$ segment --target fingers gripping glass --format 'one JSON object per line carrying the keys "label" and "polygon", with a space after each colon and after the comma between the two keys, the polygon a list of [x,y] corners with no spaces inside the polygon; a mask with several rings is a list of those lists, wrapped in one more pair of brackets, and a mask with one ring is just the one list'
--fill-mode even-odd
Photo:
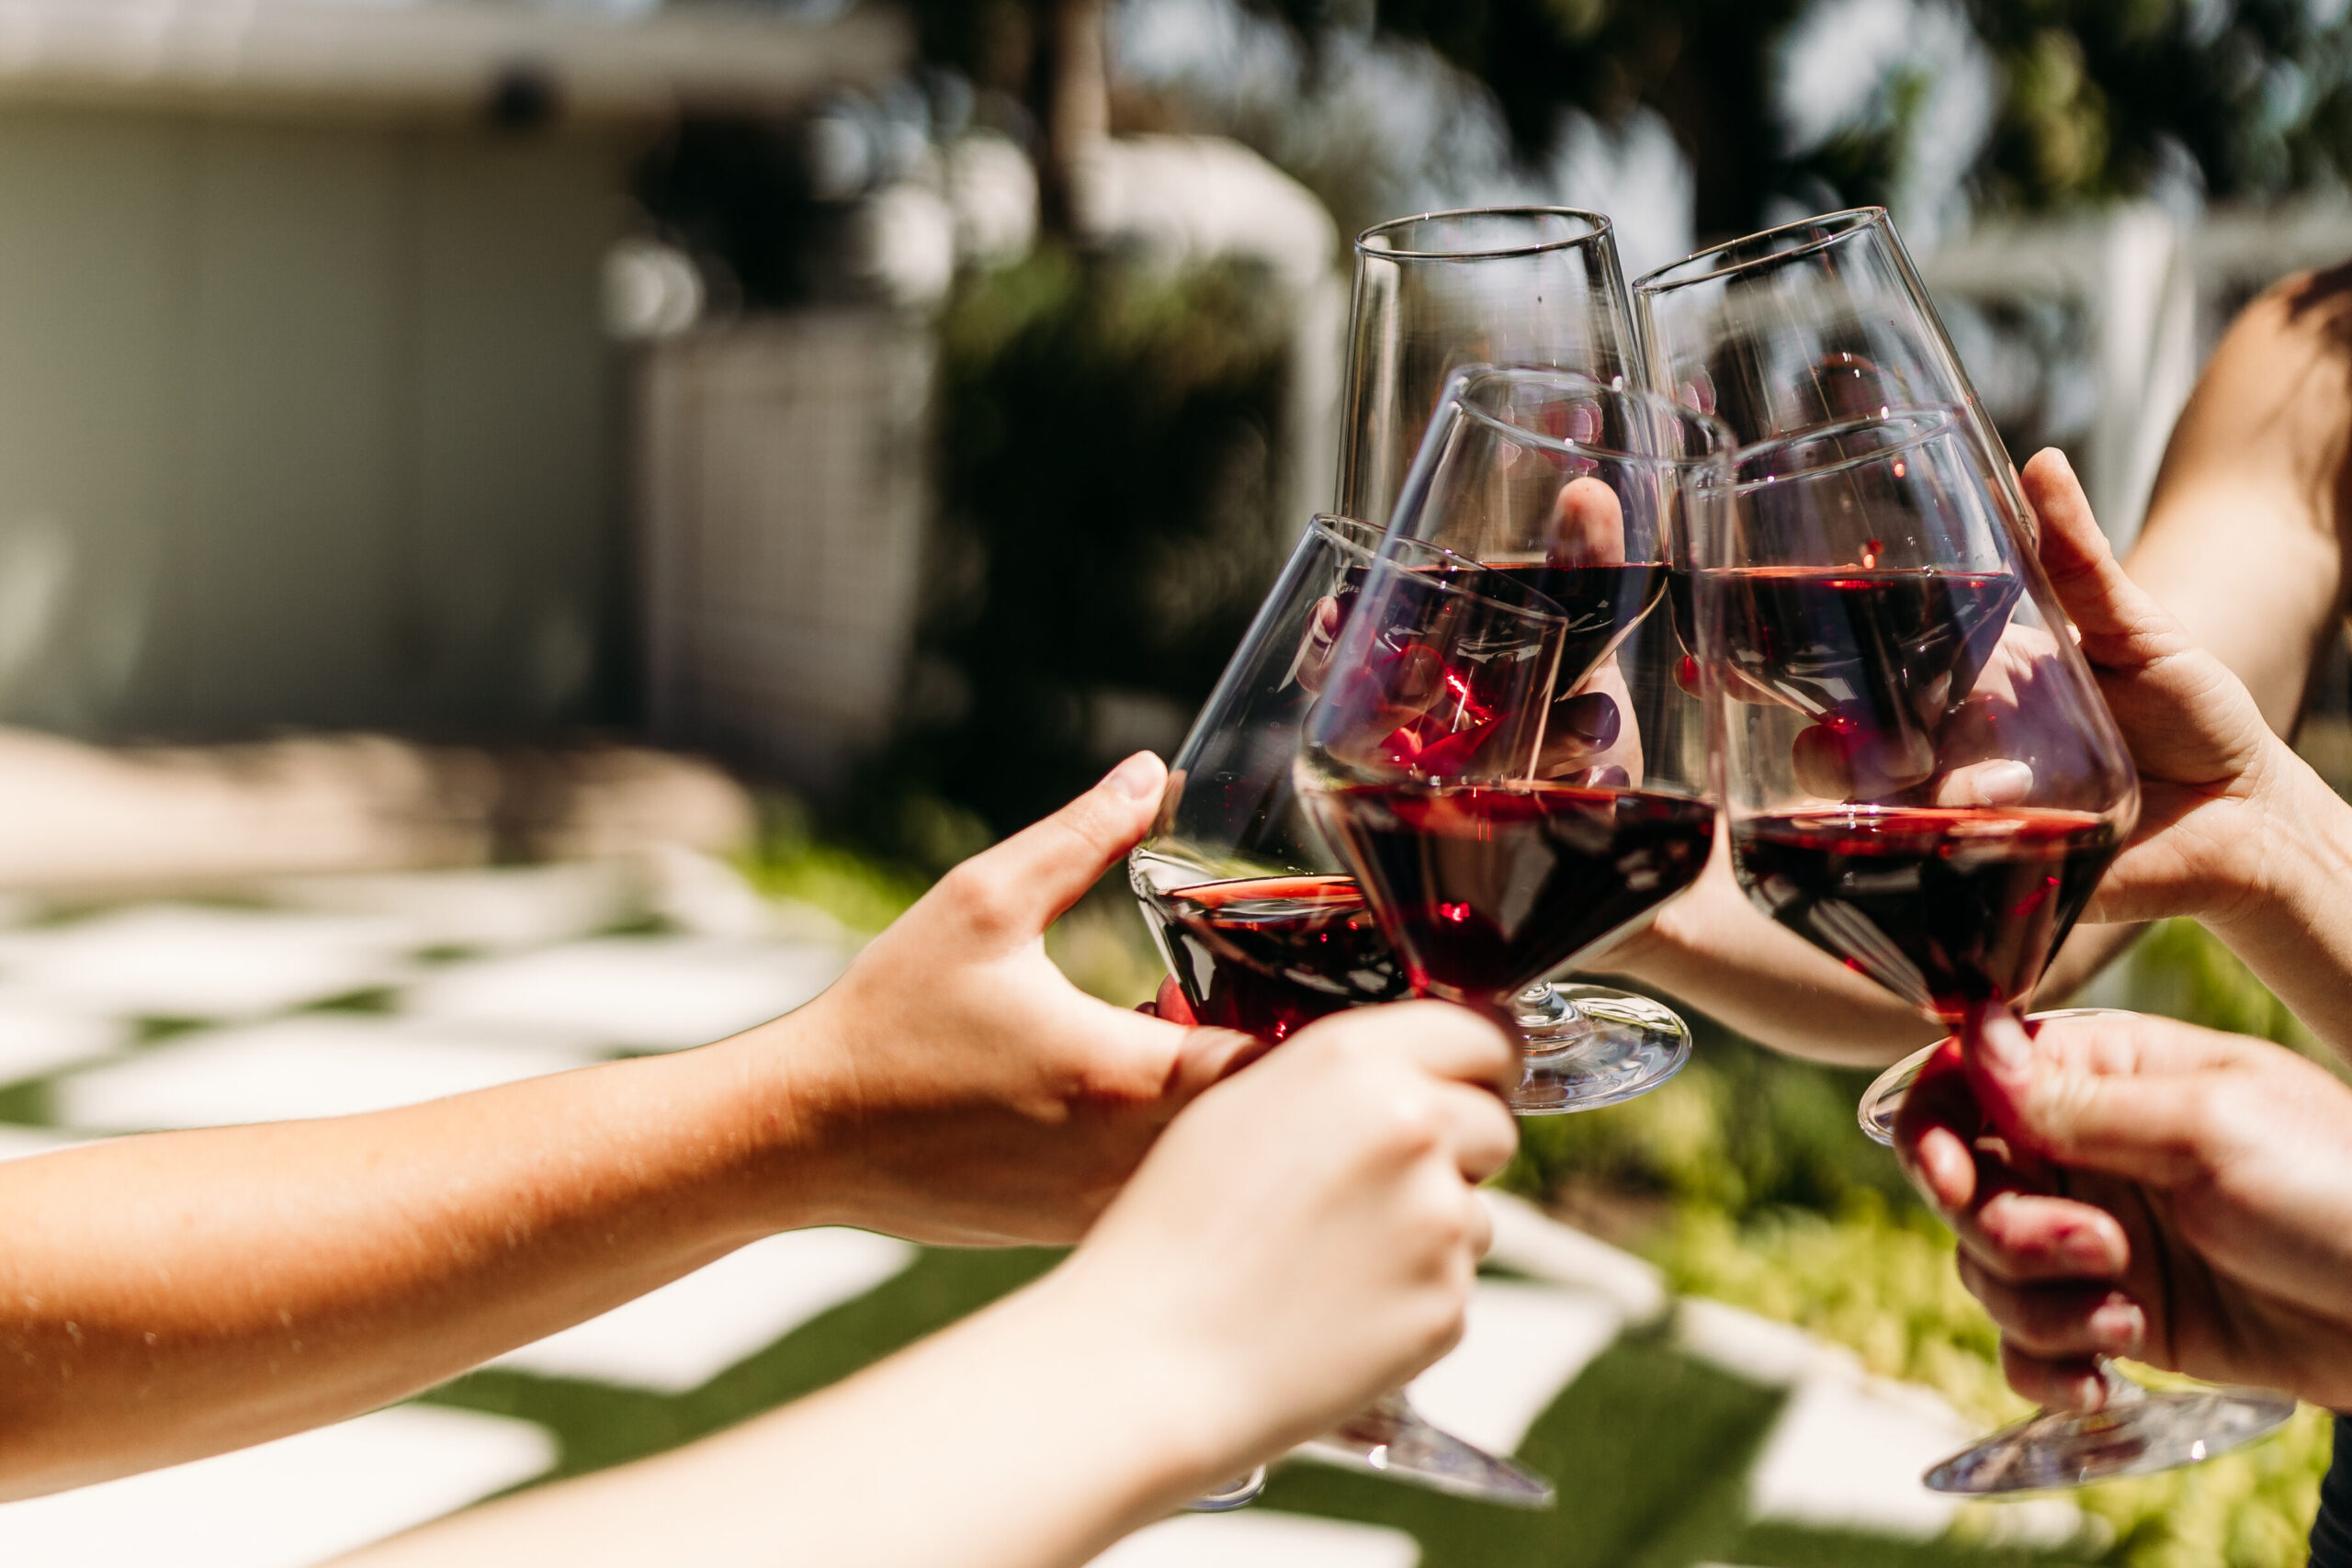
{"label": "fingers gripping glass", "polygon": [[[1624,800],[1695,800],[1706,795],[1704,711],[1687,684],[1686,653],[1667,609],[1693,516],[1729,504],[1730,438],[1718,423],[1651,393],[1561,371],[1478,368],[1463,372],[1451,386],[1396,513],[1390,537],[1437,546],[1480,562],[1491,581],[1534,590],[1552,602],[1564,620],[1560,680],[1529,778],[1625,792]],[[1689,1031],[1668,1008],[1622,993],[1538,985],[1520,997],[1515,1012],[1527,1046],[1526,1078],[1514,1104],[1521,1111],[1576,1111],[1615,1102],[1658,1087],[1688,1060]],[[1611,900],[1597,900],[1589,913],[1603,923],[1574,946],[1578,956],[1603,952],[1602,942],[1644,923],[1679,882],[1628,920]]]}
{"label": "fingers gripping glass", "polygon": [[[1331,679],[1338,645],[1363,601],[1375,561],[1378,530],[1328,515],[1313,521],[1175,756],[1156,825],[1129,858],[1129,875],[1160,953],[1197,1018],[1276,1043],[1313,1021],[1351,1006],[1400,998],[1410,991],[1345,862],[1326,845],[1302,812],[1292,773],[1306,713]],[[1446,1491],[1524,1506],[1549,1506],[1554,1491],[1543,1478],[1428,1425],[1400,1394],[1385,1399],[1312,1447],[1334,1458]],[[1432,575],[1468,565],[1432,548],[1410,553]],[[1256,1494],[1247,1483],[1199,1506],[1235,1506]]]}
{"label": "fingers gripping glass", "polygon": [[[1923,1479],[1931,1489],[1972,1495],[2041,1490],[2172,1469],[2231,1451],[2274,1431],[2292,1416],[2296,1403],[2290,1395],[2246,1388],[2172,1389],[2152,1393],[2104,1360],[2098,1366],[2106,1398],[2102,1410],[2090,1416],[2045,1414],[1999,1432],[1934,1467]],[[1958,1069],[1960,1042],[1948,1038],[1894,1065],[1871,1084],[1861,1103],[1860,1124],[1875,1142],[1891,1146],[1905,1098],[1925,1072]],[[2030,1034],[2051,1021],[2098,1016],[2118,1010],[2068,1009],[2032,1014],[2024,1021]]]}
{"label": "fingers gripping glass", "polygon": [[[1966,1039],[1992,1009],[2020,1010],[2137,818],[2139,791],[2129,756],[2030,549],[2024,517],[1959,409],[1900,406],[1785,434],[1739,454],[1734,507],[1697,532],[1690,601],[1737,880],[1761,911]],[[2134,1406],[2126,1437],[2114,1408],[2088,1417],[2050,1414],[1996,1436],[1928,1472],[1929,1485],[1962,1493],[2031,1490],[2192,1461],[2275,1423],[2273,1402],[2211,1392],[2145,1394],[2109,1371],[2117,1403]]]}

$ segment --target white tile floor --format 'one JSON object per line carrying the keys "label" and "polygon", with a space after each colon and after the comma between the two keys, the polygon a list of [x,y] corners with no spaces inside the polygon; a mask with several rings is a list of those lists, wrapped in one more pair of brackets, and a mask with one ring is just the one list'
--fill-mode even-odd
{"label": "white tile floor", "polygon": [[135,1033],[130,1021],[101,1011],[70,1006],[63,999],[22,988],[0,988],[0,1085],[45,1075],[70,1065],[98,1059],[126,1046]]}
{"label": "white tile floor", "polygon": [[51,1086],[54,1116],[62,1126],[96,1131],[160,1130],[358,1113],[439,1098],[592,1064],[604,1054],[582,1044],[505,1037],[480,1026],[353,1013],[307,1013],[237,1028],[193,1032],[125,1058],[62,1077]]}
{"label": "white tile floor", "polygon": [[1626,1320],[1615,1303],[1598,1294],[1543,1284],[1482,1280],[1476,1285],[1464,1337],[1453,1351],[1414,1381],[1408,1393],[1419,1413],[1445,1430],[1498,1454],[1515,1451],[1531,1426],[1595,1357],[1615,1341]]}
{"label": "white tile floor", "polygon": [[901,1271],[914,1259],[916,1249],[905,1242],[854,1230],[829,1228],[784,1235],[758,1242],[625,1306],[503,1356],[495,1364],[523,1371],[679,1394],[695,1388],[823,1312],[869,1292]]}
{"label": "white tile floor", "polygon": [[1148,1527],[1095,1559],[1091,1568],[1416,1568],[1421,1558],[1417,1541],[1402,1531],[1358,1523],[1298,1517],[1259,1508],[1218,1516],[1184,1516]]}
{"label": "white tile floor", "polygon": [[839,972],[842,959],[830,948],[688,937],[588,940],[512,956],[451,964],[433,972],[407,993],[408,1009],[419,1015],[491,1025],[565,1030],[595,1036],[616,1046],[673,1050],[722,1038],[797,1007],[821,990]]}
{"label": "white tile floor", "polygon": [[119,1016],[221,1019],[256,1017],[399,981],[408,974],[402,953],[418,944],[412,928],[395,919],[153,904],[59,925],[0,935],[0,972],[72,1003],[101,1007]]}
{"label": "white tile floor", "polygon": [[241,1451],[51,1496],[0,1506],[0,1562],[48,1568],[304,1568],[436,1517],[543,1472],[557,1458],[551,1437],[534,1424],[463,1411],[405,1405]]}

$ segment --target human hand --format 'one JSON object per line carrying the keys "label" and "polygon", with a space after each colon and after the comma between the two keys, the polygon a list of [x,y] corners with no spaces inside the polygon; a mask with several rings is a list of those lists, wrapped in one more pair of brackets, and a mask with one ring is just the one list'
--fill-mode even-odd
{"label": "human hand", "polygon": [[2041,522],[2040,556],[2056,596],[2079,632],[2079,644],[2138,768],[2143,803],[2134,834],[2099,884],[2084,918],[2096,924],[2193,914],[2219,923],[2266,898],[2277,874],[2266,858],[2279,840],[2270,827],[2295,814],[2314,776],[2266,723],[2246,688],[2220,660],[2192,641],[2176,619],[2125,574],[2094,520],[2081,486],[2062,453],[2045,449],[2028,463],[2020,478]]}
{"label": "human hand", "polygon": [[943,1244],[1069,1242],[1084,1231],[1174,1114],[1257,1046],[1247,1035],[1151,1018],[1086,997],[1046,956],[1043,931],[1144,835],[1157,808],[1166,772],[1155,757],[1140,752],[1061,811],[956,867],[866,949],[831,989],[785,1022],[806,1033],[807,1048],[775,1053],[786,1106],[810,1120],[832,1216],[841,1222]]}
{"label": "human hand", "polygon": [[1051,1285],[1083,1334],[1111,1334],[1164,1370],[1173,1429],[1194,1435],[1205,1484],[1320,1433],[1410,1377],[1453,1345],[1489,1226],[1472,1188],[1508,1160],[1517,1138],[1500,1095],[1518,1074],[1515,1051],[1498,1029],[1471,1012],[1435,1002],[1408,1002],[1354,1010],[1317,1022],[1204,1097],[1177,1120]]}
{"label": "human hand", "polygon": [[2313,1064],[2278,1047],[2155,1018],[2117,1013],[2048,1021],[2032,1039],[2006,1011],[1987,1020],[1966,1066],[1950,1041],[1909,1092],[1897,1124],[1896,1150],[1916,1182],[1960,1234],[1962,1280],[2001,1325],[2004,1371],[2019,1393],[2055,1408],[2096,1409],[2102,1396],[2090,1358],[2113,1353],[2214,1381],[2282,1389],[2330,1408],[2352,1408],[2352,1091]]}

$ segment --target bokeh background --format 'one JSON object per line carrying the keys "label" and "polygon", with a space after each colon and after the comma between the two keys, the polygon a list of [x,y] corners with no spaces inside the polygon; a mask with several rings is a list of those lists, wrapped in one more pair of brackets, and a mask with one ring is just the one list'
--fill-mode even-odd
{"label": "bokeh background", "polygon": [[[1136,747],[1171,750],[1306,515],[1329,500],[1350,235],[1379,218],[1474,202],[1557,201],[1611,212],[1630,275],[1752,228],[1866,201],[1893,208],[2011,451],[2065,446],[2120,545],[2131,540],[2172,419],[2234,310],[2286,272],[2352,258],[2352,25],[2343,0],[19,0],[0,8],[0,1113],[20,1128],[96,1133],[199,1120],[198,1089],[111,1111],[92,1077],[270,1020],[514,1019],[449,1002],[451,964],[612,964],[849,952],[957,859],[1054,807]],[[1555,1217],[1652,1265],[1668,1291],[1787,1325],[1980,1423],[2017,1414],[1938,1228],[1851,1121],[1862,1077],[1789,1062],[1702,1021],[1699,1059],[1668,1090],[1610,1112],[1532,1123],[1506,1185]],[[2023,1539],[1978,1508],[1896,1530],[1886,1515],[1774,1523],[1742,1502],[1741,1481],[1791,1395],[1694,1366],[1639,1324],[1563,1392],[1531,1437],[1568,1502],[1544,1530],[1299,1466],[1276,1482],[1276,1511],[1384,1523],[1436,1562],[2297,1562],[2327,1443],[2315,1415],[2253,1455],[2087,1495],[2075,1524]],[[927,1255],[862,1317],[854,1301],[667,1404],[551,1373],[485,1372],[435,1396],[438,1406],[530,1418],[557,1435],[558,1472],[648,1451],[815,1385],[1044,1265]],[[59,967],[129,921],[165,968],[240,918],[253,964],[293,910],[413,919],[390,965],[243,1002],[104,992],[104,1046],[10,1048],[66,1011]],[[2282,1009],[2192,923],[2172,923],[2097,983],[2095,998],[2311,1045]],[[1158,978],[1133,908],[1107,884],[1057,929],[1053,950],[1082,985],[1132,1003]],[[2352,782],[2342,654],[2316,690],[2298,743],[2340,789]],[[262,1107],[349,1108],[272,1090],[342,1047],[245,1054]],[[690,1044],[652,1027],[563,1047],[604,1052]]]}

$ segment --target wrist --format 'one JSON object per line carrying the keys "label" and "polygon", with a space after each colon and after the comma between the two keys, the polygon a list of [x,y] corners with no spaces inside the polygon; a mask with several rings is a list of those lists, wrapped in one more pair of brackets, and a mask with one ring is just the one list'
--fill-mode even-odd
{"label": "wrist", "polygon": [[1279,1448],[1250,1416],[1249,1380],[1216,1352],[1204,1325],[1168,1321],[1167,1300],[1146,1271],[1112,1264],[1102,1268],[1083,1248],[1011,1303],[1040,1337],[1039,1360],[1064,1370],[1067,1396],[1103,1414],[1102,1439],[1122,1454],[1137,1499],[1157,1513],[1225,1483]]}
{"label": "wrist", "polygon": [[826,1224],[858,1224],[854,1163],[829,1066],[846,1046],[833,1035],[826,1011],[816,1002],[728,1040],[671,1059],[693,1065],[703,1079],[699,1089],[712,1102],[713,1147],[723,1163],[728,1208],[758,1235]]}
{"label": "wrist", "polygon": [[2268,931],[2328,918],[2326,907],[2342,900],[2352,869],[2352,816],[2340,797],[2283,740],[2273,738],[2251,854],[2243,857],[2243,870],[2225,880],[2222,897],[2199,916],[2233,950],[2244,941],[2260,942]]}

